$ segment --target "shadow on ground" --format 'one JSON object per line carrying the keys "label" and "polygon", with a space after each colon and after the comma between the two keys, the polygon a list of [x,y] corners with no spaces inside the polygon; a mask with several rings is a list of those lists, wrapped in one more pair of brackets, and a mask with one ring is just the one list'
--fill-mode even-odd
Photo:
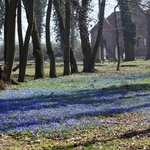
{"label": "shadow on ground", "polygon": [[[81,124],[82,118],[86,117],[90,117],[98,115],[105,115],[118,114],[126,112],[130,112],[139,110],[140,111],[150,111],[150,101],[149,103],[150,95],[150,84],[137,84],[135,85],[126,85],[117,87],[115,86],[110,87],[101,89],[79,90],[72,91],[71,93],[67,93],[67,91],[64,93],[51,93],[44,95],[39,89],[39,95],[32,97],[28,96],[30,94],[26,92],[28,98],[21,98],[19,99],[15,98],[11,100],[9,99],[0,99],[0,132],[5,132],[13,130],[17,130],[19,128],[27,129],[33,126],[42,126],[48,124],[52,126],[59,126],[58,124],[66,123],[66,121],[72,121],[73,123],[79,121]],[[20,94],[25,91],[16,90],[16,92],[20,92]],[[86,126],[86,123],[84,119],[83,121]]]}

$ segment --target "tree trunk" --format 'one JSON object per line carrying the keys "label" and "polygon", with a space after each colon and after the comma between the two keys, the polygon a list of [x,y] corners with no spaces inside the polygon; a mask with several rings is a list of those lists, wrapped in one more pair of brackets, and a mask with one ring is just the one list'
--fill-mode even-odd
{"label": "tree trunk", "polygon": [[43,20],[45,13],[45,9],[47,1],[48,0],[35,0],[34,5],[34,12],[36,20],[38,30],[39,34],[39,37],[41,40],[43,28]]}
{"label": "tree trunk", "polygon": [[11,80],[11,75],[13,64],[15,48],[15,30],[16,18],[16,14],[17,2],[19,1],[15,0],[11,1],[13,0],[7,0],[5,1],[6,7],[6,11],[5,18],[6,16],[5,25],[5,47],[4,45],[5,49],[4,55],[5,60],[5,64],[6,66],[4,68],[4,72],[5,76],[4,80],[10,82]]}
{"label": "tree trunk", "polygon": [[65,40],[65,44],[64,55],[64,75],[69,75],[70,73],[70,64],[69,66],[70,62],[70,0],[66,0],[65,5],[65,38],[64,36]]}
{"label": "tree trunk", "polygon": [[75,57],[73,51],[72,47],[71,49],[70,47],[70,59],[71,69],[71,73],[77,73],[78,71],[78,69]]}
{"label": "tree trunk", "polygon": [[[23,49],[23,41],[22,28],[22,17],[21,19],[22,13],[21,4],[21,0],[19,0],[18,3],[18,14],[17,18],[18,22],[17,20],[18,29],[18,33],[19,45],[19,62],[21,62],[22,58],[22,54],[21,56]],[[19,66],[18,67],[19,69]]]}
{"label": "tree trunk", "polygon": [[51,78],[55,78],[56,76],[56,68],[55,57],[54,52],[52,48],[52,46],[50,40],[50,20],[51,14],[52,4],[52,0],[49,0],[48,5],[47,11],[46,22],[46,41],[47,53],[50,59],[50,71],[49,75]]}
{"label": "tree trunk", "polygon": [[72,6],[71,13],[70,25],[71,29],[70,34],[71,40],[70,38],[71,43],[70,52],[70,61],[71,69],[71,73],[77,73],[78,71],[78,69],[75,56],[74,55],[74,51],[73,51],[75,48],[75,40],[76,36],[75,35],[75,22],[74,18],[75,12],[74,14],[74,9]]}
{"label": "tree trunk", "polygon": [[147,17],[147,28],[148,32],[147,41],[147,51],[145,60],[150,60],[150,7],[146,15]]}
{"label": "tree trunk", "polygon": [[94,71],[94,68],[96,56],[99,48],[101,36],[102,36],[103,24],[104,17],[105,3],[106,0],[102,0],[101,5],[99,12],[99,24],[97,36],[95,45],[94,46],[92,54],[90,59],[89,66],[89,71],[92,72]]}
{"label": "tree trunk", "polygon": [[69,65],[70,59],[70,44],[69,40],[70,30],[70,4],[69,2],[71,1],[67,0],[66,0],[65,11],[66,18],[65,19],[65,26],[64,23],[63,18],[59,5],[58,1],[54,0],[53,2],[55,10],[56,10],[57,15],[59,23],[60,32],[63,44],[64,44],[64,75],[69,75],[70,73],[70,69]]}
{"label": "tree trunk", "polygon": [[119,38],[119,33],[117,20],[116,9],[119,5],[119,3],[115,6],[114,10],[115,20],[116,34],[116,38],[117,48],[118,60],[117,67],[117,71],[121,70],[120,69],[120,59],[121,55],[120,57],[120,51]]}
{"label": "tree trunk", "polygon": [[33,1],[23,0],[23,1],[25,8],[28,20],[28,27],[26,33],[24,44],[22,53],[21,54],[22,59],[19,66],[19,76],[18,81],[20,82],[24,82],[25,78],[26,67],[28,54],[28,49],[29,45],[30,37],[32,33],[33,25],[33,10],[34,0]]}
{"label": "tree trunk", "polygon": [[134,43],[135,45],[136,39],[136,26],[134,21],[133,20],[131,12],[129,5],[129,2],[125,0],[118,0],[120,7],[121,17],[123,30],[124,38],[125,55],[125,61],[131,61],[135,60]]}
{"label": "tree trunk", "polygon": [[[126,38],[124,38],[124,45],[125,45],[125,61],[134,61],[135,59],[134,45],[129,41],[129,39]],[[126,33],[125,33],[126,34]],[[126,35],[125,36],[126,36]]]}
{"label": "tree trunk", "polygon": [[82,1],[82,6],[79,11],[80,11],[79,14],[79,25],[80,33],[81,43],[82,51],[84,56],[83,63],[83,72],[89,72],[89,64],[91,56],[91,48],[89,40],[89,37],[87,25],[87,18],[86,20],[87,16],[88,6],[89,1]]}
{"label": "tree trunk", "polygon": [[7,48],[8,44],[7,45],[8,41],[7,43],[8,39],[7,40],[8,32],[8,27],[9,13],[8,15],[9,11],[9,6],[10,0],[5,0],[5,15],[4,28],[4,63],[6,64]]}
{"label": "tree trunk", "polygon": [[32,34],[33,50],[33,54],[35,58],[35,77],[33,78],[37,79],[39,78],[43,78],[45,77],[44,72],[44,59],[43,52],[40,41],[39,33],[38,28],[35,17],[33,19],[34,22]]}

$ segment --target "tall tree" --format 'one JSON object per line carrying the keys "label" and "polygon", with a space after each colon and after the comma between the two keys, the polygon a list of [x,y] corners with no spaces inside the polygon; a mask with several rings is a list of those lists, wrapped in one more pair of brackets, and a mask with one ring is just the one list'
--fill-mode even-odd
{"label": "tall tree", "polygon": [[[22,11],[21,0],[18,0],[18,7],[17,18],[18,32],[19,47],[19,62],[21,62],[24,56],[22,55],[23,51],[23,39],[22,24]],[[16,68],[16,69],[19,68],[20,65],[19,64]]]}
{"label": "tall tree", "polygon": [[[63,0],[64,1],[59,1],[59,3],[57,2],[59,6],[59,7],[56,8],[56,7],[54,4],[55,10],[54,14],[57,14],[55,15],[54,16],[55,28],[55,32],[57,35],[57,40],[60,41],[60,44],[62,52],[64,55],[65,57],[65,52],[66,48],[65,43],[64,39],[65,40],[64,36],[62,32],[62,29],[65,28],[65,30],[67,33],[65,20],[67,18],[66,22],[67,21],[71,23],[69,25],[68,23],[70,29],[67,31],[71,32],[69,33],[70,35],[68,41],[69,41],[70,53],[70,59],[71,73],[75,73],[78,72],[78,69],[74,53],[74,48],[75,44],[74,46],[75,38],[75,25],[77,21],[75,18],[76,17],[75,14],[75,10],[72,4],[72,1],[69,2],[70,6],[69,4],[70,9],[69,14],[67,12],[67,14],[65,13],[66,7],[65,3],[67,3]],[[61,13],[61,22],[64,22],[62,23],[61,24],[65,27],[61,28],[60,24],[60,18],[57,17],[60,17],[60,15],[58,15],[58,9],[59,9]],[[70,16],[70,19],[67,19],[69,18],[65,16],[68,15]],[[66,57],[69,57],[69,53],[68,56]],[[68,26],[67,28],[68,30]],[[67,10],[68,12],[68,9]],[[64,62],[65,64],[65,61]],[[64,69],[65,71],[65,68]]]}
{"label": "tall tree", "polygon": [[129,5],[129,1],[125,0],[118,0],[120,8],[121,17],[123,30],[124,41],[125,53],[125,61],[131,61],[135,60],[135,57],[134,46],[136,42],[136,25],[133,19],[131,11]]}
{"label": "tall tree", "polygon": [[149,60],[150,60],[150,4],[146,14],[147,20],[147,28],[148,32],[147,41],[147,49],[146,58],[144,59]]}
{"label": "tall tree", "polygon": [[117,52],[118,60],[117,67],[117,71],[121,70],[120,69],[120,51],[119,38],[119,32],[117,20],[116,8],[119,6],[119,2],[115,7],[114,10],[115,20],[116,34],[116,40]]}
{"label": "tall tree", "polygon": [[75,47],[76,37],[77,39],[76,32],[76,23],[77,25],[76,14],[78,13],[76,13],[74,8],[73,5],[70,5],[73,7],[69,8],[71,9],[71,12],[70,16],[71,14],[70,21],[70,39],[71,37],[70,41],[71,45],[70,50],[70,59],[71,69],[71,73],[77,73],[78,71],[78,67],[76,61],[76,59],[74,53]]}
{"label": "tall tree", "polygon": [[52,0],[49,0],[48,5],[46,19],[46,41],[47,53],[50,59],[50,71],[49,75],[51,78],[56,77],[56,70],[55,57],[54,52],[52,48],[50,36],[50,21],[52,6]]}
{"label": "tall tree", "polygon": [[88,25],[88,20],[87,22],[88,15],[89,5],[91,1],[89,0],[82,0],[81,5],[80,7],[80,4],[78,1],[74,0],[73,2],[75,8],[76,6],[78,13],[79,11],[79,18],[78,23],[79,21],[79,26],[81,42],[82,51],[84,56],[83,65],[83,72],[93,72],[94,70],[96,55],[98,51],[100,45],[100,41],[102,36],[103,22],[104,18],[104,14],[105,4],[106,0],[98,0],[98,1],[101,6],[98,8],[100,8],[99,13],[98,28],[98,32],[95,45],[93,50],[92,51],[89,38]]}
{"label": "tall tree", "polygon": [[45,77],[44,70],[44,56],[40,40],[40,38],[37,24],[36,19],[37,18],[33,17],[33,24],[32,37],[33,49],[33,53],[35,60],[35,77],[33,78],[37,79],[39,78],[43,78]]}
{"label": "tall tree", "polygon": [[53,1],[54,7],[56,11],[57,17],[58,19],[60,32],[64,47],[63,50],[64,48],[64,75],[69,75],[70,73],[70,65],[69,67],[70,59],[70,43],[69,39],[70,33],[70,2],[69,0],[65,0],[65,21],[63,20],[63,16],[61,12],[60,6],[58,1]]}
{"label": "tall tree", "polygon": [[45,9],[47,2],[47,0],[35,0],[34,5],[34,11],[36,20],[39,33],[40,40],[42,35],[44,25],[43,24],[43,19],[45,15]]}
{"label": "tall tree", "polygon": [[22,58],[20,62],[19,69],[19,74],[18,81],[20,82],[24,82],[25,78],[26,67],[28,54],[28,49],[29,45],[30,37],[32,33],[34,19],[33,18],[33,12],[34,0],[33,1],[23,0],[23,4],[24,4],[28,20],[28,27],[26,33],[24,44],[22,54],[21,52]]}
{"label": "tall tree", "polygon": [[89,70],[93,72],[94,71],[94,67],[96,55],[98,51],[100,44],[100,40],[102,37],[103,24],[104,16],[105,2],[105,0],[102,0],[102,3],[101,0],[99,0],[99,6],[100,4],[99,13],[99,21],[98,28],[98,32],[95,45],[94,46],[92,54],[90,60],[89,66]]}
{"label": "tall tree", "polygon": [[70,0],[65,0],[65,38],[64,36],[65,42],[64,57],[64,75],[69,75],[70,73],[70,14],[71,16],[70,7]]}
{"label": "tall tree", "polygon": [[4,23],[5,9],[5,5],[4,0],[0,0],[0,33],[1,35],[1,30]]}
{"label": "tall tree", "polygon": [[90,0],[82,0],[81,7],[80,7],[78,2],[75,2],[74,6],[75,4],[75,6],[78,5],[78,7],[77,7],[79,10],[79,25],[80,33],[81,43],[82,51],[84,56],[83,65],[83,72],[89,72],[89,64],[91,56],[91,47],[89,38],[89,34],[87,24],[88,12]]}
{"label": "tall tree", "polygon": [[4,38],[4,59],[6,67],[5,65],[4,70],[5,77],[4,80],[9,82],[11,81],[12,69],[14,56],[15,48],[15,35],[16,19],[16,14],[17,2],[19,1],[15,0],[5,0],[5,21]]}

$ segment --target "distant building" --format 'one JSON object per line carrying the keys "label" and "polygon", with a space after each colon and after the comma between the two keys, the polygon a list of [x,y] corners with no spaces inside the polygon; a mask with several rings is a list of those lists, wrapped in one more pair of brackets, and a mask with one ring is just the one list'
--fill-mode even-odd
{"label": "distant building", "polygon": [[[147,47],[147,19],[145,14],[138,4],[133,3],[131,8],[132,8],[133,17],[135,21],[137,28],[137,41],[135,45],[135,52],[136,56],[144,56],[146,55]],[[108,57],[110,59],[115,59],[116,57],[116,33],[115,22],[115,18],[114,11],[111,15],[104,19],[103,36],[103,41],[102,39],[104,46],[104,50],[106,53],[106,57]],[[123,54],[124,51],[124,45],[122,29],[121,21],[120,12],[116,12],[117,19],[117,23],[119,28],[119,43]],[[96,39],[98,27],[98,24],[96,24],[91,30],[91,44],[93,48]],[[102,56],[100,51],[99,51],[97,56],[97,60],[99,61],[103,58],[100,57]],[[100,49],[102,48],[100,45]]]}

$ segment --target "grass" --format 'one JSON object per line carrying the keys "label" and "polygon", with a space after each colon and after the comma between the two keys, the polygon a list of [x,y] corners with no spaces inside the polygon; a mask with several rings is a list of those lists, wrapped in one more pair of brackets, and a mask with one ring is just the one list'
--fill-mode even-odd
{"label": "grass", "polygon": [[[131,62],[122,62],[121,65],[120,71],[116,71],[116,63],[107,63],[101,64],[97,63],[96,65],[97,73],[82,73],[82,72],[68,76],[61,77],[63,69],[61,63],[57,63],[57,72],[59,77],[55,79],[48,78],[48,65],[46,62],[45,66],[46,78],[44,79],[33,80],[33,67],[34,65],[27,68],[27,75],[26,77],[29,82],[13,87],[18,90],[7,90],[0,93],[1,100],[0,107],[1,105],[0,115],[4,118],[6,114],[11,114],[7,117],[9,123],[9,118],[13,120],[15,117],[19,117],[23,114],[31,117],[38,112],[37,118],[42,121],[46,119],[44,114],[39,114],[44,110],[50,115],[52,115],[54,110],[54,115],[58,115],[55,119],[56,123],[58,118],[61,129],[51,130],[45,130],[41,128],[38,132],[35,130],[28,130],[16,131],[11,132],[5,131],[0,133],[0,149],[21,150],[21,149],[42,150],[68,150],[77,149],[95,150],[99,149],[106,150],[118,149],[123,150],[146,149],[150,149],[150,139],[149,141],[150,133],[149,103],[150,83],[150,61],[144,61],[138,60]],[[28,123],[35,121],[36,118],[31,118],[27,123],[27,128],[29,127]],[[79,71],[82,71],[82,63],[79,61]],[[65,113],[64,119],[59,119],[59,115],[63,115]],[[75,121],[72,123],[65,120],[71,121],[70,115]],[[85,124],[82,126],[78,124],[83,120]],[[18,72],[15,72],[13,76],[16,77]],[[14,125],[8,124],[10,129]],[[9,102],[5,104],[5,98]],[[69,106],[71,110],[67,112]],[[60,110],[60,114],[55,110]],[[79,110],[75,109],[76,105]],[[76,110],[78,112],[72,112]],[[37,124],[40,128],[40,124]],[[6,124],[5,127],[7,129]]]}

